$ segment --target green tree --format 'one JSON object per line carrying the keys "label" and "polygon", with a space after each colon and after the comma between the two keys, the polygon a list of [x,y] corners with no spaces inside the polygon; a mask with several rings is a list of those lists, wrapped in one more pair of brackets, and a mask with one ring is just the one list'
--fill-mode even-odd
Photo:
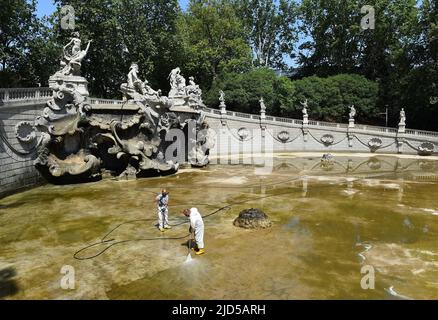
{"label": "green tree", "polygon": [[[81,0],[55,0],[60,5],[71,5],[75,9],[76,21],[76,30],[80,32],[83,41],[93,40],[91,48],[83,65],[83,73],[90,81],[90,90],[93,95],[111,98],[120,97],[119,86],[126,81],[126,75],[132,62],[139,63],[141,76],[149,81],[153,87],[163,87],[167,84],[166,78],[172,67],[179,62],[179,54],[181,50],[176,42],[176,20],[181,11],[177,0],[166,1],[162,0],[91,0],[85,2]],[[59,41],[65,42],[69,34],[61,29]]]}
{"label": "green tree", "polygon": [[412,45],[412,49],[410,55],[412,58],[412,66],[410,70],[401,75],[396,93],[400,95],[400,105],[406,108],[408,119],[407,125],[412,128],[417,128],[438,131],[438,36],[438,3],[434,1],[425,0],[420,7],[419,21],[418,25],[420,32],[416,42]]}
{"label": "green tree", "polygon": [[356,71],[358,54],[360,29],[360,7],[357,0],[303,0],[300,7],[300,27],[301,33],[305,40],[300,47],[299,61],[301,69],[301,75],[304,76],[315,74],[319,76],[326,76],[335,74],[352,72]]}
{"label": "green tree", "polygon": [[38,35],[40,25],[35,14],[36,1],[17,0],[13,1],[6,0],[2,0],[0,4],[0,87],[11,87],[29,84],[30,80],[25,72],[19,72],[25,68],[24,65],[28,56],[30,45]]}
{"label": "green tree", "polygon": [[245,33],[241,20],[237,17],[235,9],[231,1],[227,0],[191,0],[189,6],[188,11],[184,13],[179,22],[179,32],[184,48],[184,56],[183,71],[188,74],[194,75],[204,89],[208,89],[212,83],[222,72],[241,72],[249,69],[251,64],[251,51],[245,40]]}
{"label": "green tree", "polygon": [[297,118],[302,118],[301,112],[302,108],[301,102],[308,100],[309,110],[309,116],[316,120],[321,120],[333,122],[345,122],[348,118],[348,113],[350,105],[355,105],[358,113],[357,118],[358,122],[367,123],[373,120],[378,113],[378,109],[376,104],[378,93],[378,86],[375,82],[368,80],[362,76],[351,74],[342,74],[331,77],[323,78],[315,76],[307,77],[293,82],[294,90],[294,97],[292,103],[288,105],[283,105],[284,114]]}
{"label": "green tree", "polygon": [[293,59],[294,46],[297,39],[296,21],[297,15],[297,6],[295,1],[287,0],[281,0],[277,2],[270,0],[243,0],[241,1],[236,1],[239,14],[242,18],[248,35],[250,44],[254,55],[256,66],[273,67],[273,68],[286,69],[284,60],[284,56],[288,56]]}
{"label": "green tree", "polygon": [[[302,30],[307,39],[300,48],[301,49],[299,77],[310,75],[327,76],[343,73],[358,73],[378,82],[379,86],[377,105],[381,107],[388,106],[390,113],[390,125],[395,126],[398,122],[400,109],[404,107],[410,117],[408,126],[420,128],[438,129],[438,124],[433,120],[436,115],[436,104],[430,104],[430,97],[438,96],[436,85],[437,81],[436,48],[436,22],[437,2],[428,0],[419,2],[415,0],[371,0],[367,1],[339,0],[303,0],[300,7]],[[373,6],[375,10],[375,30],[361,30],[360,23],[362,16],[360,9],[364,4]]]}
{"label": "green tree", "polygon": [[43,17],[40,21],[39,35],[35,37],[33,41],[29,43],[29,50],[27,56],[20,69],[20,73],[26,74],[29,80],[29,85],[36,86],[48,86],[49,77],[55,73],[59,68],[59,58],[62,52],[62,44],[57,41],[57,34],[53,28],[49,19]]}
{"label": "green tree", "polygon": [[205,97],[206,104],[212,107],[216,107],[220,104],[218,100],[219,94],[219,90],[223,90],[226,96],[227,109],[238,111],[258,114],[260,110],[259,101],[262,96],[267,107],[267,113],[273,115],[279,114],[281,105],[287,105],[291,103],[293,98],[294,88],[290,80],[285,77],[278,77],[274,71],[267,68],[258,68],[244,73],[228,73],[224,74],[214,82],[212,87],[207,93]]}
{"label": "green tree", "polygon": [[378,114],[383,111],[377,104],[377,102],[379,91],[379,87],[377,82],[369,80],[362,76],[355,74],[340,74],[326,79],[332,81],[339,90],[341,100],[336,117],[336,122],[344,122],[348,121],[349,106],[354,105],[357,111],[356,120],[362,123],[366,123],[377,124],[379,120],[378,118]]}

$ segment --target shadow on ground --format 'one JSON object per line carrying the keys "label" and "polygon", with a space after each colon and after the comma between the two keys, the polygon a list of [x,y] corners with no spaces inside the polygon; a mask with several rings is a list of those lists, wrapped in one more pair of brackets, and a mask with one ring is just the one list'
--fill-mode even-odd
{"label": "shadow on ground", "polygon": [[18,286],[16,282],[16,281],[12,279],[16,276],[16,272],[14,268],[9,267],[4,269],[0,270],[0,299],[15,295],[19,291]]}

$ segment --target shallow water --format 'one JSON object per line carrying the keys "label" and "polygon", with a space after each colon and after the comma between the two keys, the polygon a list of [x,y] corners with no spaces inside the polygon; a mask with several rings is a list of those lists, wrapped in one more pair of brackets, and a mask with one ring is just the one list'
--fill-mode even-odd
{"label": "shallow water", "polygon": [[[357,156],[337,156],[332,164],[321,165],[320,159],[310,156],[276,155],[273,171],[259,176],[251,165],[218,165],[200,170],[183,170],[174,176],[126,182],[108,180],[84,185],[66,186],[44,186],[0,200],[0,298],[15,299],[313,299],[392,299],[401,298],[438,299],[438,161],[380,156],[365,158]],[[188,224],[180,213],[183,208],[194,206],[205,216],[207,253],[199,257],[192,254],[188,260]],[[232,223],[240,211],[252,207],[263,209],[273,221],[273,227],[266,230],[250,231],[234,227]],[[170,217],[173,229],[162,234],[155,228],[156,216],[153,199],[163,186],[169,190],[171,199]],[[66,264],[75,269],[75,290],[63,290],[60,285],[62,277],[61,269]],[[371,266],[375,271],[375,289],[364,290],[361,286],[363,266]]]}

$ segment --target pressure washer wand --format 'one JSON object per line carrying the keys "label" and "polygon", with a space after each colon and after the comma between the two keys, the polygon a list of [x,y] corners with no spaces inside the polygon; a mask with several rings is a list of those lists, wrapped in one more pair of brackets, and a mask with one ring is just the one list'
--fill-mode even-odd
{"label": "pressure washer wand", "polygon": [[190,236],[188,248],[189,254],[191,249],[192,248],[193,240],[194,236],[193,238],[193,231],[191,231],[190,234]]}

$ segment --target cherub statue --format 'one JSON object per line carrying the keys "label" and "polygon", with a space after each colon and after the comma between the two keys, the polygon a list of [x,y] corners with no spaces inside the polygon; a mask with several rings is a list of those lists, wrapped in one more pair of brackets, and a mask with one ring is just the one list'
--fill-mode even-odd
{"label": "cherub statue", "polygon": [[92,41],[90,40],[85,50],[81,50],[81,41],[79,37],[79,33],[75,32],[72,37],[70,41],[63,49],[63,57],[61,61],[61,65],[62,69],[56,73],[58,74],[68,76],[80,76],[81,63],[84,58],[88,52],[90,45]]}

